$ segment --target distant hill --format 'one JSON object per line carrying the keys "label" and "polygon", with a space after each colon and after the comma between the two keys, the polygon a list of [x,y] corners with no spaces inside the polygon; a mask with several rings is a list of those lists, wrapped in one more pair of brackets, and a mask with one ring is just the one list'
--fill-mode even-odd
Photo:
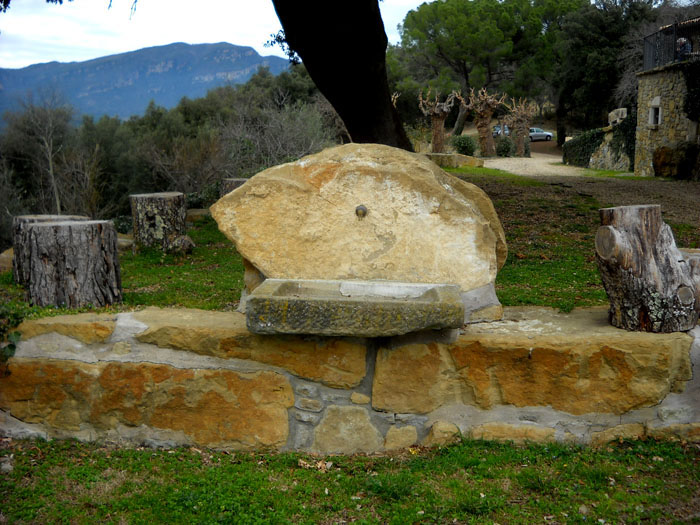
{"label": "distant hill", "polygon": [[0,69],[0,113],[17,108],[17,100],[25,97],[28,90],[35,92],[42,86],[59,89],[80,114],[117,116],[123,119],[143,113],[150,100],[167,108],[175,106],[182,97],[197,98],[205,95],[208,90],[222,85],[244,83],[263,65],[276,75],[288,67],[287,60],[273,56],[262,57],[254,49],[225,43],[192,45],[181,42],[79,62],[64,63],[54,62],[33,65],[20,69]]}

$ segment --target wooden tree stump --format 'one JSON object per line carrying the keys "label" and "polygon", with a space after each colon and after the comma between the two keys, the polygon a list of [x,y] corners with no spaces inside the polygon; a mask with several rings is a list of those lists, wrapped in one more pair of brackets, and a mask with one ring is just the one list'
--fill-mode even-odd
{"label": "wooden tree stump", "polygon": [[690,266],[677,247],[670,227],[662,221],[660,206],[656,205],[628,206],[600,209],[601,226],[597,231],[595,243],[597,260],[604,286],[610,301],[609,316],[612,325],[632,331],[667,332],[690,330],[697,324],[700,298],[697,294]]}
{"label": "wooden tree stump", "polygon": [[130,195],[133,223],[134,242],[141,246],[161,248],[165,252],[173,253],[188,252],[194,247],[194,243],[186,234],[186,212],[185,197],[183,193],[175,192],[165,192],[161,193]]}
{"label": "wooden tree stump", "polygon": [[30,271],[30,255],[28,247],[28,225],[43,222],[72,221],[85,221],[90,220],[88,216],[72,215],[24,215],[13,217],[13,274],[14,282],[25,287],[28,283]]}
{"label": "wooden tree stump", "polygon": [[90,305],[97,307],[120,302],[122,298],[121,280],[117,246],[117,233],[111,221],[61,221],[28,224],[27,230],[30,270],[27,289],[27,300],[38,306],[64,306],[70,308],[76,308]]}
{"label": "wooden tree stump", "polygon": [[250,179],[247,178],[226,178],[221,180],[220,187],[220,198],[227,194],[241,186]]}

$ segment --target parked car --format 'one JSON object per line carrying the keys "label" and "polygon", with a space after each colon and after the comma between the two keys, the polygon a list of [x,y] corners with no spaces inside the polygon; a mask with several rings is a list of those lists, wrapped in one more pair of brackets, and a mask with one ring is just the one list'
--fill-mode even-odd
{"label": "parked car", "polygon": [[529,136],[531,141],[545,140],[548,141],[552,140],[553,134],[545,131],[540,128],[529,128]]}
{"label": "parked car", "polygon": [[[493,128],[493,136],[494,138],[499,136],[500,134],[501,136],[501,126],[496,124]],[[507,125],[504,125],[504,133],[507,137],[508,136],[510,135],[510,131]]]}

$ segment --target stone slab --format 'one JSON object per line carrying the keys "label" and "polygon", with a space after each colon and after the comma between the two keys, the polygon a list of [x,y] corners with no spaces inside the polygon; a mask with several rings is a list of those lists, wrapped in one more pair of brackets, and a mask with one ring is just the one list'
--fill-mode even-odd
{"label": "stone slab", "polygon": [[399,335],[429,329],[459,328],[463,323],[464,310],[458,286],[452,285],[407,283],[387,281],[358,281],[267,279],[255,289],[247,299],[246,308],[246,324],[251,332],[261,334],[317,334],[327,336],[344,336],[377,337]]}
{"label": "stone slab", "polygon": [[500,405],[529,406],[545,406],[572,414],[601,413],[622,414],[635,409],[656,405],[671,393],[682,391],[692,376],[690,350],[693,338],[685,333],[657,334],[624,331],[608,325],[606,308],[581,310],[566,314],[544,308],[508,308],[504,321],[468,325],[454,344],[415,344],[400,348],[379,348],[373,383],[373,405],[376,409],[393,412],[427,413],[451,402],[491,409]]}
{"label": "stone slab", "polygon": [[288,435],[288,409],[293,405],[293,393],[288,380],[280,374],[265,371],[245,374],[227,370],[178,369],[170,366],[147,363],[115,363],[103,362],[92,364],[68,360],[14,358],[9,367],[10,375],[2,379],[0,394],[0,409],[27,423],[42,424],[50,429],[49,435],[91,427],[96,436],[122,425],[129,427],[144,426],[183,434],[187,443],[204,446],[245,450],[270,448],[279,449],[286,443]]}
{"label": "stone slab", "polygon": [[192,309],[169,309],[149,308],[132,315],[135,320],[148,327],[135,336],[140,342],[227,359],[244,359],[280,367],[295,375],[333,387],[348,388],[358,385],[366,373],[366,349],[363,342],[343,339],[307,339],[297,336],[262,336],[250,333],[246,328],[244,315],[237,312],[215,312]]}
{"label": "stone slab", "polygon": [[350,280],[389,280],[422,283],[456,283],[466,292],[493,282],[507,255],[504,232],[491,201],[481,189],[446,173],[424,156],[377,144],[346,144],[303,158],[296,162],[273,167],[255,175],[246,184],[223,197],[210,208],[222,232],[235,243],[239,253],[267,278]]}

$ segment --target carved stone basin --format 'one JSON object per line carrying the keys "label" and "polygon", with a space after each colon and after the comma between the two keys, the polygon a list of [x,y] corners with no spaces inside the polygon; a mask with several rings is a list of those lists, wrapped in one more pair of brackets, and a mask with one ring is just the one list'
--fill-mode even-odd
{"label": "carved stone basin", "polygon": [[429,284],[386,281],[299,280],[289,279],[267,279],[254,290],[246,301],[246,323],[249,331],[260,334],[312,334],[330,336],[349,336],[372,337],[391,336],[432,329],[460,328],[464,321],[464,306],[461,299],[459,286],[446,284]]}

